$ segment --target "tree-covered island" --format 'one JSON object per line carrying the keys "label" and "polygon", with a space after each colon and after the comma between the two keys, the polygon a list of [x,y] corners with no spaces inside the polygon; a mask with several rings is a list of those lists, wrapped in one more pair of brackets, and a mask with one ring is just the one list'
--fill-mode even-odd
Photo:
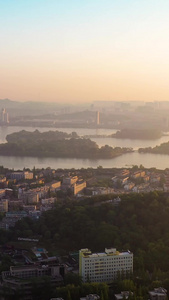
{"label": "tree-covered island", "polygon": [[154,129],[123,129],[119,131],[118,131],[114,134],[111,135],[112,138],[132,139],[144,139],[149,140],[158,139],[162,136],[162,132],[160,130]]}
{"label": "tree-covered island", "polygon": [[74,132],[68,134],[63,132],[55,131],[50,131],[41,133],[37,130],[30,132],[23,130],[22,131],[8,135],[6,136],[7,143],[3,144],[0,144],[0,155],[13,156],[20,156],[43,157],[49,157],[72,158],[82,158],[97,159],[102,158],[109,159],[133,151],[132,148],[123,148],[117,147],[113,148],[107,145],[100,147],[93,141],[89,139],[81,138]]}
{"label": "tree-covered island", "polygon": [[154,148],[150,147],[144,148],[139,148],[139,150],[137,151],[144,153],[148,153],[161,154],[165,154],[169,155],[169,142],[165,142],[167,143],[162,143],[161,145],[153,147]]}

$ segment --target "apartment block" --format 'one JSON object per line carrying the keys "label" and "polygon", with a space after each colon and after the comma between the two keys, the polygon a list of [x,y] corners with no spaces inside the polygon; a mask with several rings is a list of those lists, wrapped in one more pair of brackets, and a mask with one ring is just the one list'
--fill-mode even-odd
{"label": "apartment block", "polygon": [[63,266],[58,266],[60,265],[54,266],[43,265],[41,266],[36,265],[33,265],[29,266],[11,266],[9,271],[6,271],[2,272],[2,275],[1,286],[5,288],[10,291],[10,296],[15,295],[17,290],[17,292],[22,292],[22,299],[25,300],[31,300],[33,299],[32,294],[32,278],[38,277],[40,279],[36,282],[38,283],[38,288],[43,287],[44,282],[43,277],[47,276],[53,288],[55,288],[63,284],[63,278],[61,274],[63,270]]}
{"label": "apartment block", "polygon": [[83,181],[75,183],[73,187],[73,191],[74,195],[76,195],[81,192],[86,188],[86,181]]}
{"label": "apartment block", "polygon": [[76,176],[71,177],[73,176],[68,176],[70,177],[63,178],[63,180],[62,184],[65,185],[72,185],[78,181],[78,177]]}
{"label": "apartment block", "polygon": [[167,298],[167,290],[162,287],[158,287],[160,288],[155,288],[153,291],[149,291],[149,294],[150,300],[166,300]]}
{"label": "apartment block", "polygon": [[53,191],[60,190],[61,186],[61,181],[56,181],[49,184],[49,186],[51,191]]}
{"label": "apartment block", "polygon": [[89,280],[92,282],[104,282],[108,283],[113,281],[117,276],[119,273],[123,273],[124,275],[128,273],[133,272],[133,255],[130,251],[122,252],[117,251],[116,248],[105,248],[105,252],[101,253],[92,253],[89,249],[85,248],[87,249],[81,249],[79,252],[79,275],[82,276],[83,281],[85,282]]}
{"label": "apartment block", "polygon": [[24,173],[24,179],[31,180],[33,179],[33,172],[29,172],[27,171],[25,172]]}
{"label": "apartment block", "polygon": [[8,199],[0,199],[0,212],[8,212]]}
{"label": "apartment block", "polygon": [[56,198],[55,198],[51,197],[53,198],[41,199],[41,204],[44,205],[54,204],[56,202]]}
{"label": "apartment block", "polygon": [[25,179],[29,179],[29,180],[33,179],[33,172],[24,171],[26,172],[20,171],[22,172],[13,172],[8,174],[9,178],[12,179],[20,180]]}
{"label": "apartment block", "polygon": [[139,171],[134,172],[132,176],[131,177],[135,179],[136,179],[140,177],[144,177],[146,175],[145,172],[146,171],[141,170]]}
{"label": "apartment block", "polygon": [[6,195],[6,193],[5,189],[0,189],[0,199]]}

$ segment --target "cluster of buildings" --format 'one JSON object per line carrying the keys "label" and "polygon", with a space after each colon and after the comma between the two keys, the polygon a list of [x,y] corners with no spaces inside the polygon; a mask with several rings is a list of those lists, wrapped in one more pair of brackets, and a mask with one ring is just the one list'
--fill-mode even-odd
{"label": "cluster of buildings", "polygon": [[132,192],[137,193],[151,192],[156,190],[161,191],[169,191],[169,173],[166,171],[161,172],[154,170],[140,169],[136,170],[130,169],[111,169],[99,168],[101,169],[94,170],[92,178],[88,178],[85,193],[86,196],[105,195],[111,194],[128,193]]}
{"label": "cluster of buildings", "polygon": [[[150,188],[160,187],[162,175],[164,180],[162,188],[169,184],[169,172],[164,174],[149,170],[139,169],[135,171],[126,169],[117,170],[113,177],[110,170],[97,170],[89,176],[86,172],[86,176],[89,180],[84,181],[81,171],[70,174],[62,170],[57,172],[50,169],[45,169],[35,173],[30,171],[7,172],[6,175],[0,176],[0,212],[4,213],[4,216],[0,223],[0,228],[8,229],[10,227],[14,226],[17,221],[27,216],[38,219],[42,212],[53,208],[57,199],[57,192],[69,192],[73,198],[83,194],[83,198],[87,197],[92,193],[93,195],[102,194],[110,194],[120,190],[127,193],[131,191],[135,192],[146,191]],[[28,256],[24,250],[20,253],[23,259],[22,263],[15,264],[7,271],[2,272],[2,287],[8,289],[14,293],[19,290],[25,293],[25,299],[31,299],[32,282],[32,278],[40,278],[39,285],[43,285],[43,277],[47,275],[50,280],[51,286],[55,287],[63,284],[64,280],[64,276],[69,270],[77,272],[77,266],[70,268],[69,264],[62,263],[55,257],[48,257],[43,249],[39,249],[35,247],[31,249],[36,257],[36,261],[34,261]],[[121,273],[124,277],[133,272],[133,254],[128,250],[120,252],[115,248],[105,248],[105,251],[93,253],[87,248],[79,250],[79,274],[84,282],[110,283],[117,278]],[[149,292],[149,296],[151,300],[166,300],[166,291],[161,288]],[[104,178],[110,178],[112,185],[111,187],[94,186],[91,178],[97,181]],[[116,300],[128,299],[129,295],[127,291],[115,295]],[[95,300],[100,299],[98,295],[90,294],[80,300]],[[118,205],[121,201],[120,197],[116,196],[113,200],[106,200],[114,205]],[[27,242],[34,242],[35,245],[39,240],[19,238]]]}
{"label": "cluster of buildings", "polygon": [[[80,170],[70,173],[63,170],[55,170],[49,168],[35,172],[26,170],[22,171],[9,171],[4,175],[0,175],[0,212],[6,213],[5,219],[0,223],[0,227],[5,228],[9,228],[8,224],[9,220],[7,213],[10,212],[24,211],[28,215],[37,219],[43,211],[52,209],[59,195],[72,197],[73,198],[80,197],[84,198],[96,195],[103,195],[125,193],[133,192],[137,193],[144,192],[148,192],[156,190],[168,192],[169,190],[169,173],[166,169],[163,173],[152,170],[139,169],[135,171],[132,169],[119,169],[115,170],[107,169],[98,169],[92,170],[90,175],[89,169],[88,171]],[[105,179],[110,183],[106,186],[101,186]],[[115,203],[119,203],[119,198]],[[17,215],[16,219],[21,217]],[[83,179],[85,176],[86,180]]]}
{"label": "cluster of buildings", "polygon": [[[96,195],[103,195],[135,192],[137,193],[158,190],[169,192],[169,173],[167,169],[162,173],[154,170],[136,169],[138,170],[128,169],[119,169],[115,170],[111,169],[97,169],[90,171],[79,170],[71,173],[63,170],[55,170],[48,168],[40,170],[37,172],[27,170],[6,172],[6,174],[0,175],[0,212],[5,214],[3,219],[0,222],[0,228],[8,229],[10,226],[14,226],[17,221],[26,216],[33,218],[39,218],[43,211],[49,210],[53,208],[59,196],[66,197],[67,195],[73,199],[80,197],[84,198]],[[114,205],[118,205],[121,200],[117,197],[112,200]],[[110,181],[108,186],[101,186],[104,180]],[[86,180],[83,179],[85,176]]]}
{"label": "cluster of buildings", "polygon": [[[24,257],[26,264],[11,266],[8,271],[3,271],[1,275],[1,288],[9,291],[10,295],[14,294],[19,291],[23,296],[23,300],[32,300],[32,286],[33,280],[38,279],[36,283],[38,288],[43,288],[45,283],[43,278],[47,278],[50,282],[51,287],[55,288],[63,285],[64,281],[64,277],[68,270],[66,263],[61,263],[57,257],[48,257],[47,252],[44,248],[33,247],[32,251],[37,258],[36,262],[29,258],[28,251],[20,250],[23,257]],[[93,253],[88,249],[87,248],[79,250],[79,274],[82,278],[83,282],[96,282],[101,283],[103,282],[108,284],[117,279],[120,274],[124,276],[133,272],[133,255],[130,251],[120,252],[115,248],[105,248],[104,252]],[[148,292],[150,300],[167,300],[167,290],[161,287],[160,287]],[[115,300],[120,300],[129,299],[132,294],[133,297],[134,291],[122,291],[121,293],[113,295]],[[84,297],[80,298],[80,300],[99,300],[100,296],[96,294],[89,294]],[[51,300],[65,300],[61,298],[51,298]],[[13,253],[17,251],[13,249]]]}
{"label": "cluster of buildings", "polygon": [[[52,288],[56,289],[55,288],[63,285],[64,277],[67,271],[66,269],[66,265],[59,263],[56,257],[48,257],[45,249],[38,248],[34,247],[31,252],[37,257],[36,261],[32,259],[29,255],[28,251],[24,250],[20,250],[12,249],[8,250],[8,255],[12,255],[12,259],[15,258],[15,262],[18,264],[10,267],[8,271],[3,271],[1,275],[1,287],[4,291],[6,289],[10,295],[15,295],[15,293],[19,291],[20,295],[22,295],[22,299],[27,300],[32,300],[32,289],[33,279],[38,278],[37,284],[37,288],[43,288],[45,282],[43,278],[48,278],[49,281]],[[18,257],[22,257],[22,264],[20,259],[18,262]]]}
{"label": "cluster of buildings", "polygon": [[68,177],[63,177],[62,186],[62,190],[66,190],[70,189],[72,192],[72,193],[74,196],[79,194],[79,193],[83,192],[86,187],[86,181],[85,181],[82,179],[79,180],[78,176],[66,176]]}
{"label": "cluster of buildings", "polygon": [[[54,176],[50,177],[50,170],[46,170],[46,174],[39,171],[39,175],[34,176],[34,173],[29,171],[8,172],[4,175],[0,176],[0,212],[5,214],[3,218],[0,222],[0,228],[7,229],[10,227],[14,226],[16,222],[24,217],[28,216],[32,218],[39,218],[43,211],[49,210],[53,208],[57,200],[57,192],[60,191],[64,194],[68,193],[76,197],[83,192],[86,187],[86,182],[83,180],[78,178],[78,176],[72,176],[68,175],[61,178],[61,180],[56,180]],[[45,179],[51,177],[51,180],[47,180],[45,183]],[[8,188],[11,186],[13,188]]]}
{"label": "cluster of buildings", "polygon": [[133,171],[129,169],[124,169],[120,171],[119,171],[117,175],[113,176],[112,179],[113,185],[115,189],[118,189],[124,192],[133,192],[137,193],[144,192],[148,192],[156,190],[163,191],[164,189],[164,185],[162,181],[162,177],[165,180],[164,174],[161,174],[154,171],[141,169],[136,171]]}
{"label": "cluster of buildings", "polygon": [[[7,253],[13,257],[22,256],[23,262],[19,261],[16,265],[10,266],[9,271],[2,271],[1,282],[1,288],[9,290],[13,294],[18,291],[23,293],[23,299],[27,300],[32,299],[32,281],[34,278],[38,278],[38,287],[43,287],[44,283],[43,278],[47,276],[49,281],[50,281],[51,287],[55,288],[63,285],[65,275],[70,271],[66,262],[59,262],[62,258],[54,257],[48,257],[48,252],[43,248],[33,247],[31,250],[37,260],[32,259],[33,255],[30,255],[30,250],[15,250],[13,246],[13,249],[9,248]],[[117,251],[115,248],[106,248],[103,253],[93,253],[88,249],[81,249],[79,252],[79,273],[82,277],[83,282],[87,282],[109,283],[116,279],[119,273],[127,274],[133,272],[133,255],[130,251],[122,252]],[[100,300],[99,296],[95,294],[90,294],[80,300]],[[154,300],[160,300],[158,299],[151,299]]]}
{"label": "cluster of buildings", "polygon": [[[148,292],[149,296],[149,299],[152,300],[167,300],[167,290],[161,287],[157,288],[154,288],[154,290]],[[115,296],[115,300],[119,300],[130,299],[130,296],[133,296],[133,292],[129,291],[122,291],[121,293],[113,295]]]}

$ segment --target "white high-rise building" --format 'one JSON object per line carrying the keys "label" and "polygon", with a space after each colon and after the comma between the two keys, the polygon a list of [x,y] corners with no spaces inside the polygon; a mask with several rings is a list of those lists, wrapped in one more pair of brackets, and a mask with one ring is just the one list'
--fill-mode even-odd
{"label": "white high-rise building", "polygon": [[6,108],[2,108],[1,113],[1,121],[0,119],[1,123],[5,124],[9,123],[9,118],[8,114],[5,109]]}
{"label": "white high-rise building", "polygon": [[106,247],[105,252],[101,253],[93,253],[88,249],[81,249],[79,252],[79,274],[82,278],[83,282],[85,282],[89,280],[92,282],[107,282],[107,283],[111,282],[116,278],[119,273],[125,274],[133,272],[133,254],[129,251],[124,252],[120,252],[113,248],[107,249]]}

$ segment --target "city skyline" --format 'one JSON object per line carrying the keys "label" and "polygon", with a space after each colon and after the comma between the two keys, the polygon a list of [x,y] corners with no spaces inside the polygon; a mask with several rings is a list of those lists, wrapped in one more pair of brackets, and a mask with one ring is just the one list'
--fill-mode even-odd
{"label": "city skyline", "polygon": [[82,1],[73,0],[53,1],[23,1],[19,0],[16,2],[9,0],[0,2],[1,48],[0,62],[1,66],[0,73],[1,88],[0,93],[0,98],[7,98],[18,101],[41,101],[74,103],[79,102],[91,102],[97,100],[129,101],[133,100],[154,101],[169,100],[168,80],[169,72],[169,62],[168,53],[169,47],[168,36],[169,20],[168,22],[169,3],[165,0],[160,2],[155,0],[143,1],[124,0],[114,1],[107,0],[103,1],[90,0]]}

